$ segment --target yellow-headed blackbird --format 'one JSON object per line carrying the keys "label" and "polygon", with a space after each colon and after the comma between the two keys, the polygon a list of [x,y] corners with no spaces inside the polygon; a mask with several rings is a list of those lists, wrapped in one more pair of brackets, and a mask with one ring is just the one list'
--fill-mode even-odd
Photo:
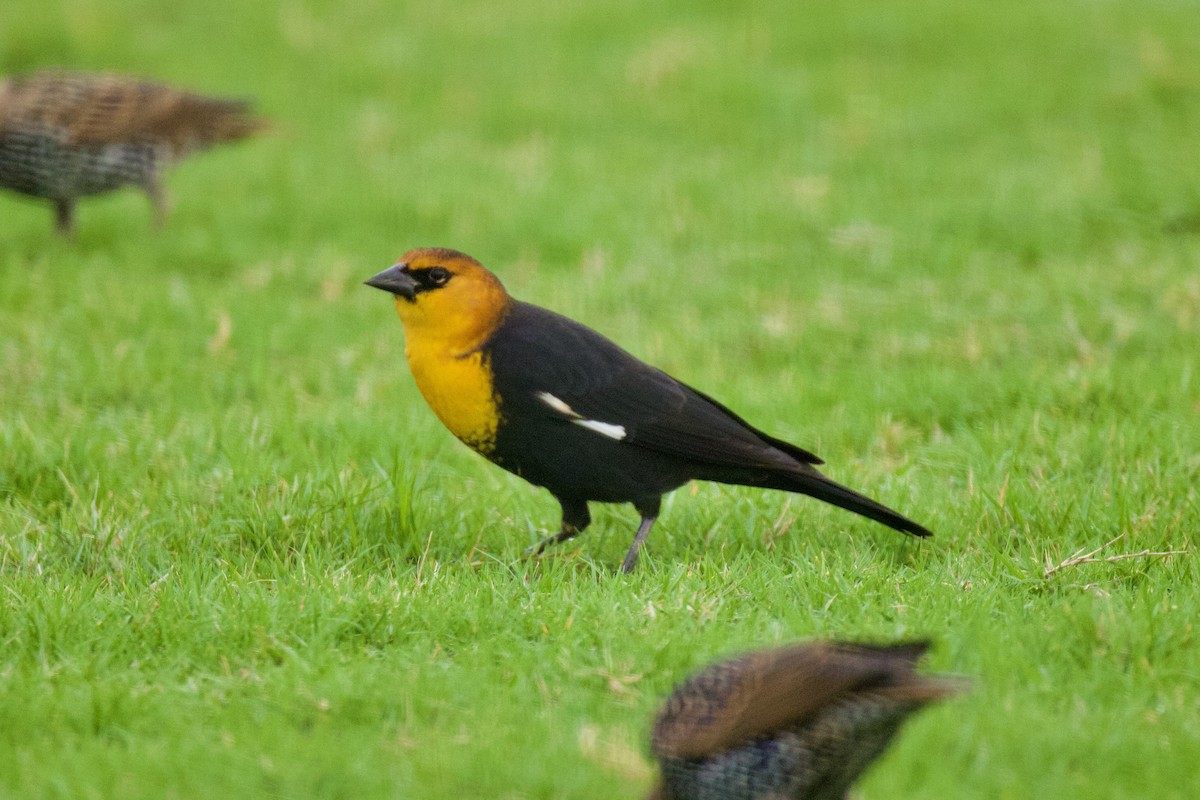
{"label": "yellow-headed blackbird", "polygon": [[693,479],[785,490],[809,495],[920,537],[931,532],[892,510],[825,477],[813,466],[823,463],[816,455],[758,430],[717,401],[642,362],[591,329],[558,314],[511,298],[497,278],[472,257],[450,249],[426,248],[406,252],[397,263],[365,282],[392,295],[405,329],[407,359],[421,393],[449,431],[475,451],[530,482],[548,489],[562,505],[561,532],[540,542],[535,551],[576,536],[590,524],[588,501],[633,503],[642,520],[622,567],[631,572],[660,508],[662,495]]}
{"label": "yellow-headed blackbird", "polygon": [[712,797],[727,800],[844,800],[852,783],[883,752],[908,715],[963,688],[963,682],[922,676],[914,671],[928,644],[918,642],[884,647],[835,643],[802,644],[755,652],[710,665],[676,687],[655,720],[651,746],[663,773],[649,800],[699,800]]}
{"label": "yellow-headed blackbird", "polygon": [[107,192],[128,184],[141,187],[150,197],[158,224],[164,223],[168,204],[160,181],[164,169],[193,152],[218,143],[239,140],[264,127],[263,121],[252,117],[245,101],[212,98],[118,75],[49,71],[14,77],[0,83],[0,187],[54,202],[58,233],[72,235],[75,203],[81,197]]}

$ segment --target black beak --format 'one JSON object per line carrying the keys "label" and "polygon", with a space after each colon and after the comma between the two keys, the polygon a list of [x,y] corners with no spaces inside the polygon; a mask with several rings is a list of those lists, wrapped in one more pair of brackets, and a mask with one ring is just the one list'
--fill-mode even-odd
{"label": "black beak", "polygon": [[418,284],[406,270],[408,265],[402,263],[397,263],[365,281],[366,285],[412,300],[415,296]]}

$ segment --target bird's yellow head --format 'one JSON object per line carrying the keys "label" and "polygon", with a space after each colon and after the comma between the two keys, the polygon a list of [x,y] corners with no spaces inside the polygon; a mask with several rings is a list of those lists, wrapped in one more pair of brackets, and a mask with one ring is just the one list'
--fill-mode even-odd
{"label": "bird's yellow head", "polygon": [[392,293],[396,309],[408,337],[440,342],[453,349],[468,352],[480,346],[502,321],[512,301],[500,281],[474,258],[455,250],[442,248],[420,248],[406,252],[397,263],[366,281],[367,285]]}

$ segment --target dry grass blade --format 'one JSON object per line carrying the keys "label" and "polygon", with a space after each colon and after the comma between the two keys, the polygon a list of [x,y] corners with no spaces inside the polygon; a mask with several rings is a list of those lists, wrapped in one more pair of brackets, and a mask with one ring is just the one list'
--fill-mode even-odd
{"label": "dry grass blade", "polygon": [[1191,553],[1189,549],[1161,551],[1153,551],[1148,549],[1131,553],[1124,553],[1108,556],[1097,556],[1104,550],[1127,536],[1128,531],[1117,536],[1100,546],[1088,552],[1084,552],[1082,548],[1070,557],[1055,565],[1047,564],[1042,577],[1049,578],[1066,569],[1077,566],[1090,563],[1111,563],[1136,558],[1164,558]]}

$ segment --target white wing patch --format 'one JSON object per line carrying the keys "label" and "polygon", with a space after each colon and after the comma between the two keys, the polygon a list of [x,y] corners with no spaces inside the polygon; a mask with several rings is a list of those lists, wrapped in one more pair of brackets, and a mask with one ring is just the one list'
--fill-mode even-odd
{"label": "white wing patch", "polygon": [[593,420],[584,419],[565,402],[549,392],[540,392],[535,396],[549,408],[567,417],[574,423],[612,439],[620,441],[626,437],[626,429],[621,425]]}
{"label": "white wing patch", "polygon": [[592,420],[576,419],[574,422],[579,425],[618,441],[623,440],[626,435],[626,429],[621,425]]}
{"label": "white wing patch", "polygon": [[569,405],[549,392],[539,392],[536,397],[547,406],[557,412],[576,419],[581,417]]}

